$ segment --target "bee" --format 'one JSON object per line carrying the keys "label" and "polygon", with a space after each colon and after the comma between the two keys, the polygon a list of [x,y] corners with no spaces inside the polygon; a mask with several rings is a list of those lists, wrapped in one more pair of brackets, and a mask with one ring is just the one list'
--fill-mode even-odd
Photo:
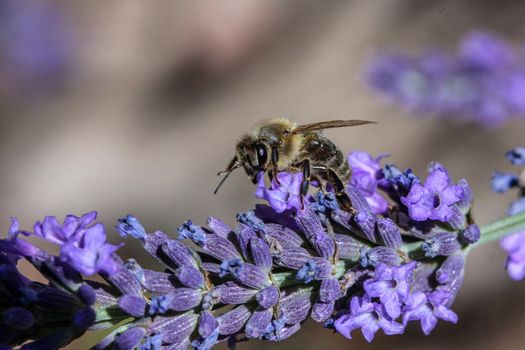
{"label": "bee", "polygon": [[335,144],[322,134],[323,129],[346,127],[368,124],[374,124],[375,122],[359,120],[335,120],[299,125],[288,119],[274,119],[260,123],[253,131],[243,135],[237,143],[235,155],[224,170],[217,175],[226,174],[220,182],[214,192],[215,194],[234,170],[243,167],[246,173],[253,183],[257,183],[258,174],[265,171],[271,180],[276,178],[277,172],[303,172],[303,180],[300,190],[301,199],[307,194],[311,180],[315,180],[326,189],[326,184],[330,183],[333,188],[338,201],[346,210],[352,210],[352,204],[345,190],[345,183],[350,179],[351,169],[344,155]]}

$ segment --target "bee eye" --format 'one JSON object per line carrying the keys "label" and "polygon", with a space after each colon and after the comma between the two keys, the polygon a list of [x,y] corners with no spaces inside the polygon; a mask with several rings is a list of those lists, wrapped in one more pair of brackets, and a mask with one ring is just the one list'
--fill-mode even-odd
{"label": "bee eye", "polygon": [[255,146],[256,148],[257,158],[259,166],[260,167],[264,166],[266,163],[268,158],[266,149],[263,145],[259,144]]}

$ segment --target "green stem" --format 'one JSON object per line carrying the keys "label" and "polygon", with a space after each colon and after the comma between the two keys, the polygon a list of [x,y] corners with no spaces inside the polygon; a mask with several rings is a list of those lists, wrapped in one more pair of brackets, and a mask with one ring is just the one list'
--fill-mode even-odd
{"label": "green stem", "polygon": [[502,237],[517,233],[521,231],[525,231],[525,212],[519,214],[507,217],[481,227],[481,236],[479,241],[474,245],[477,246],[486,243],[501,239]]}

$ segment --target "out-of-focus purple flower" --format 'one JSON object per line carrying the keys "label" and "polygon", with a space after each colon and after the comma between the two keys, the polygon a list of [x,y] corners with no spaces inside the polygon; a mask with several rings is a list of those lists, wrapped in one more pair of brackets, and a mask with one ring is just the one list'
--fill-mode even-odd
{"label": "out-of-focus purple flower", "polygon": [[[79,272],[88,276],[92,275],[99,272],[103,272],[110,275],[116,272],[116,264],[112,256],[115,251],[120,247],[107,243],[105,229],[102,223],[95,222],[97,213],[93,211],[85,214],[80,217],[68,214],[61,225],[55,217],[51,216],[46,216],[42,222],[37,221],[34,226],[34,233],[22,232],[26,235],[33,235],[61,246],[60,255],[61,260],[70,264]],[[10,231],[13,231],[15,226],[18,230],[18,224],[15,219]],[[17,243],[21,244],[26,241],[21,240]],[[27,246],[30,243],[24,243],[23,246]]]}
{"label": "out-of-focus purple flower", "polygon": [[262,199],[266,200],[277,213],[282,213],[287,210],[292,209],[299,211],[302,209],[300,190],[303,177],[303,173],[290,173],[282,172],[278,173],[276,177],[278,181],[274,178],[269,188],[266,188],[264,180],[264,174],[262,171],[258,176],[257,189],[255,193],[256,198]]}
{"label": "out-of-focus purple flower", "polygon": [[74,46],[74,27],[68,21],[65,12],[57,5],[49,1],[42,1],[32,4],[23,3],[15,0],[8,0],[1,3],[0,13],[2,17],[0,24],[0,30],[3,34],[0,41],[0,72],[7,73],[2,78],[3,82],[8,84],[9,88],[17,92],[26,93],[45,92],[50,88],[56,87],[64,78],[73,61]]}
{"label": "out-of-focus purple flower", "polygon": [[363,335],[369,343],[373,340],[376,332],[381,328],[386,335],[402,334],[404,331],[404,326],[393,320],[384,310],[383,305],[371,302],[369,297],[365,296],[363,297],[353,297],[350,303],[350,312],[341,316],[335,320],[334,324],[335,330],[350,340],[352,339],[351,334],[352,331],[360,328]]}
{"label": "out-of-focus purple flower", "polygon": [[496,36],[488,33],[480,32],[473,32],[465,37],[460,44],[459,52],[460,56],[467,68],[486,70],[496,70],[511,63],[514,57],[513,49],[507,42]]}
{"label": "out-of-focus purple flower", "polygon": [[451,296],[446,292],[442,290],[437,290],[428,294],[417,292],[411,294],[403,311],[403,323],[406,325],[409,321],[416,320],[420,321],[423,332],[427,335],[434,329],[437,323],[438,319],[440,319],[454,323],[458,322],[458,317],[453,311],[448,308],[447,304]]}
{"label": "out-of-focus purple flower", "polygon": [[462,188],[456,185],[452,185],[451,180],[446,169],[442,167],[435,167],[429,174],[424,185],[415,183],[406,197],[401,197],[401,202],[407,207],[410,218],[416,221],[424,221],[428,219],[446,222],[453,214],[450,206],[458,202],[461,198],[462,192]]}
{"label": "out-of-focus purple flower", "polygon": [[514,165],[518,165],[522,166],[525,165],[525,147],[518,147],[511,150],[506,153],[506,158]]}
{"label": "out-of-focus purple flower", "polygon": [[366,293],[371,297],[379,298],[385,309],[385,311],[393,320],[400,316],[402,303],[407,300],[410,290],[410,285],[412,274],[416,266],[416,261],[399,266],[389,266],[381,263],[376,266],[375,273],[373,278],[365,281],[363,287]]}
{"label": "out-of-focus purple flower", "polygon": [[525,276],[525,231],[520,233],[516,234],[503,238],[500,242],[501,247],[508,253],[508,257],[506,263],[506,268],[509,275],[512,279],[517,280],[522,280]]}
{"label": "out-of-focus purple flower", "polygon": [[[522,280],[525,276],[525,231],[501,239],[500,244],[501,248],[507,252],[508,256],[506,262],[506,269],[510,277],[515,280]],[[492,178],[492,189],[496,192],[505,192],[514,187],[518,188],[520,197],[509,205],[508,212],[509,215],[514,215],[525,212],[525,170],[521,170],[518,174],[495,172]],[[506,152],[505,156],[513,165],[525,165],[525,147],[518,147]]]}
{"label": "out-of-focus purple flower", "polygon": [[103,272],[109,275],[116,273],[116,265],[112,256],[115,251],[120,247],[107,243],[104,228],[101,224],[92,228],[84,234],[81,240],[77,241],[70,241],[62,245],[61,252],[61,259],[70,263],[76,270],[85,275],[89,276],[99,272]]}
{"label": "out-of-focus purple flower", "polygon": [[117,225],[115,227],[122,237],[131,236],[137,239],[145,239],[146,231],[137,218],[131,215],[127,215],[127,216],[119,219]]}
{"label": "out-of-focus purple flower", "polygon": [[348,162],[352,170],[351,182],[356,186],[363,195],[372,210],[376,214],[382,214],[386,212],[388,205],[387,201],[377,191],[379,181],[383,176],[380,161],[387,155],[380,155],[375,159],[368,153],[360,151],[354,151],[349,154],[348,158]]}
{"label": "out-of-focus purple flower", "polygon": [[492,190],[495,192],[501,193],[505,192],[514,187],[518,186],[518,176],[514,174],[510,173],[505,173],[496,171],[493,175],[491,180]]}
{"label": "out-of-focus purple flower", "polygon": [[493,34],[480,32],[473,32],[463,38],[459,45],[459,54],[455,57],[437,50],[425,51],[419,55],[397,54],[379,54],[372,61],[368,70],[368,78],[372,88],[395,102],[405,106],[418,114],[452,117],[475,121],[485,126],[497,126],[510,117],[525,115],[524,91],[525,81],[525,62],[521,55],[504,40]]}
{"label": "out-of-focus purple flower", "polygon": [[508,214],[511,215],[515,215],[517,214],[525,211],[525,196],[511,203],[508,209]]}

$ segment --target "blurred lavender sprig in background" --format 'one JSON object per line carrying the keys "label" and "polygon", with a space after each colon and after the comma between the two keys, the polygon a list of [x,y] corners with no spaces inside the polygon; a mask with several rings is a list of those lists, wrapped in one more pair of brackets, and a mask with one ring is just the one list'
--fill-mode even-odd
{"label": "blurred lavender sprig in background", "polygon": [[62,7],[51,1],[24,2],[13,0],[0,0],[0,91],[11,97],[19,95],[25,97],[44,94],[56,88],[63,80],[73,62],[74,42],[74,27],[69,23]]}
{"label": "blurred lavender sprig in background", "polygon": [[[511,203],[508,209],[508,215],[514,215],[520,213],[525,212],[525,169],[522,168],[518,173],[507,173],[496,171],[492,178],[492,187],[495,192],[506,192],[514,188],[518,189],[518,198]],[[525,229],[521,232],[501,239],[501,246],[508,254],[506,264],[506,268],[510,277],[515,280],[522,280],[525,276]],[[514,165],[525,167],[525,148],[519,147],[506,152],[506,158]]]}
{"label": "blurred lavender sprig in background", "polygon": [[396,53],[381,53],[374,57],[368,68],[367,78],[372,88],[393,102],[405,106],[416,116],[434,116],[475,122],[487,127],[501,126],[509,118],[525,118],[525,52],[522,47],[514,47],[502,38],[492,33],[480,32],[472,32],[464,37],[459,44],[458,52],[454,55],[439,49],[429,49],[418,54]]}

